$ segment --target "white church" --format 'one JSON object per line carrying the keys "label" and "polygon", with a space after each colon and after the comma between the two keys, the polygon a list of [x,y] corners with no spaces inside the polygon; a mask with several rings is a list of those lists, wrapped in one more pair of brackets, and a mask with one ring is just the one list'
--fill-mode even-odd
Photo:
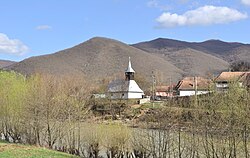
{"label": "white church", "polygon": [[111,99],[139,99],[143,98],[144,94],[144,93],[142,90],[135,81],[134,78],[135,71],[134,70],[131,65],[130,57],[129,56],[129,61],[127,70],[125,72],[125,80],[116,80],[110,83],[109,86],[108,92],[110,93],[111,97]]}

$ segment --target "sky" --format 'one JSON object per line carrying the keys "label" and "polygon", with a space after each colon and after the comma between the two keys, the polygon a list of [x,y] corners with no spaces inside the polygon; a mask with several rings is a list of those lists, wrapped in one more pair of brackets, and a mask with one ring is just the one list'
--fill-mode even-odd
{"label": "sky", "polygon": [[0,0],[0,59],[18,61],[22,60],[29,57],[53,53],[74,46],[94,37],[105,37],[115,39],[128,44],[132,44],[144,41],[152,40],[158,38],[167,38],[193,42],[199,42],[211,39],[217,39],[229,42],[235,42],[250,43],[250,0]]}

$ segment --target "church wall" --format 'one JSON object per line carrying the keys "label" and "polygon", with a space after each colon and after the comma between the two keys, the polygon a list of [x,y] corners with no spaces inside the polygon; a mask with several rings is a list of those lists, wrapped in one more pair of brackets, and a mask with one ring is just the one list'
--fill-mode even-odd
{"label": "church wall", "polygon": [[126,93],[121,93],[117,92],[119,93],[111,93],[111,99],[128,99],[128,94]]}
{"label": "church wall", "polygon": [[128,94],[128,98],[131,99],[133,99],[142,98],[143,94],[144,93],[133,93],[129,92]]}
{"label": "church wall", "polygon": [[111,93],[111,99],[138,99],[142,98],[143,94],[144,93],[131,93],[133,92],[125,93],[121,93],[117,92],[119,93]]}

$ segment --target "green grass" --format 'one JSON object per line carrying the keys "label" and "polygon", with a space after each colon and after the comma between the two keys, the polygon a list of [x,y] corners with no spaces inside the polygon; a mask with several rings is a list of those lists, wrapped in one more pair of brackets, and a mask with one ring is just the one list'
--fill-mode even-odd
{"label": "green grass", "polygon": [[8,143],[1,141],[0,142],[0,158],[77,158],[77,156],[75,156],[68,154],[51,150],[45,148],[33,146],[24,145]]}

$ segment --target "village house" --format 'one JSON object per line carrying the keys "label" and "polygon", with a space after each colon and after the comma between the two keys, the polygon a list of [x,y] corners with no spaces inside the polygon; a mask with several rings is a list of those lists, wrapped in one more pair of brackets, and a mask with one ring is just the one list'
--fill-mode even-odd
{"label": "village house", "polygon": [[249,88],[250,72],[223,72],[215,78],[215,83],[217,92],[218,91],[227,91],[229,87],[230,83],[236,82],[240,85],[238,86],[244,86]]}
{"label": "village house", "polygon": [[185,78],[178,82],[175,88],[176,92],[177,92],[177,96],[188,96],[197,95],[206,94],[210,92],[210,87],[211,81],[202,77],[185,77]]}
{"label": "village house", "polygon": [[139,99],[143,98],[144,94],[144,93],[138,85],[134,79],[134,76],[135,72],[131,65],[130,57],[129,56],[129,61],[127,70],[125,72],[125,80],[123,79],[122,81],[121,79],[115,80],[110,83],[108,89],[109,94],[110,92],[111,99]]}
{"label": "village house", "polygon": [[155,91],[155,96],[157,100],[168,99],[166,98],[172,97],[174,96],[174,92],[173,87],[174,89],[175,85],[171,85],[167,86],[163,85],[161,86],[156,86]]}

